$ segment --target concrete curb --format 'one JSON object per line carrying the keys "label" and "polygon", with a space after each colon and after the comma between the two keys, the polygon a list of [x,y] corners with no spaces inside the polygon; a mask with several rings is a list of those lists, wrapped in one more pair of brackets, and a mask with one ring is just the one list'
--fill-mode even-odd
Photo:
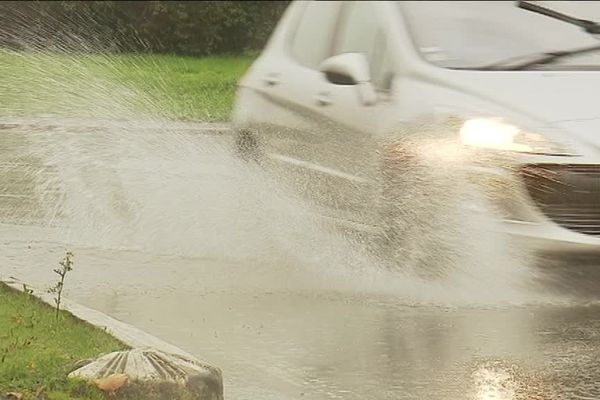
{"label": "concrete curb", "polygon": [[[72,314],[76,317],[104,330],[116,338],[132,348],[149,347],[168,353],[179,355],[201,363],[207,363],[196,358],[196,357],[174,345],[170,344],[135,327],[120,321],[105,314],[74,302],[67,299],[62,299],[63,304],[62,308]],[[19,291],[24,292],[24,285],[25,283],[14,277],[0,279],[1,282]],[[54,307],[54,303],[52,295],[35,289],[27,285],[27,289],[33,290],[33,295],[50,305]]]}
{"label": "concrete curb", "polygon": [[23,127],[30,127],[50,129],[56,128],[87,129],[101,129],[105,128],[120,129],[132,129],[150,131],[182,132],[196,134],[223,135],[227,134],[231,132],[230,124],[223,122],[196,122],[149,120],[115,120],[96,118],[74,118],[55,116],[35,116],[33,117],[0,117],[0,129],[4,128]]}

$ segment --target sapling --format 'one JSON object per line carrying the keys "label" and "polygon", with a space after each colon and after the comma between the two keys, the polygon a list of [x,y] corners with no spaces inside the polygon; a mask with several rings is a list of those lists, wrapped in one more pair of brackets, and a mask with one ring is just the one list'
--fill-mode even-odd
{"label": "sapling", "polygon": [[49,289],[49,293],[53,293],[55,295],[54,299],[55,305],[55,315],[56,321],[58,321],[62,297],[62,293],[64,288],[64,283],[66,275],[73,269],[73,259],[74,255],[71,251],[67,251],[65,256],[61,262],[60,260],[60,267],[53,270],[60,278],[58,282],[51,288]]}

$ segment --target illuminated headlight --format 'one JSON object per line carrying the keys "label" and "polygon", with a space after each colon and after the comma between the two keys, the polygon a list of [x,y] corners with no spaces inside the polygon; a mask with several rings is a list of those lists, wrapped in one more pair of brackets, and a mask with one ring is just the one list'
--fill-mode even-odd
{"label": "illuminated headlight", "polygon": [[476,147],[489,149],[527,153],[549,155],[575,155],[567,147],[549,140],[541,134],[531,132],[521,131],[518,127],[495,120],[483,118],[467,120],[462,126],[460,130],[460,136],[463,144]]}

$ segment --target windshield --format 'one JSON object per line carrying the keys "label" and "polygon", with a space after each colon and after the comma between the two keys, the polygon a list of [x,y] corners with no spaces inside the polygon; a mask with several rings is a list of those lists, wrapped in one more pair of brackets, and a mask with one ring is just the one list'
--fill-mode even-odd
{"label": "windshield", "polygon": [[[515,1],[464,1],[450,2],[428,1],[407,1],[398,3],[417,49],[428,62],[447,68],[470,68],[474,69],[511,59],[548,52],[565,51],[600,44],[600,40],[578,27],[565,22],[518,8]],[[600,21],[600,2],[570,1],[538,1],[536,3],[572,16],[596,21]],[[547,69],[563,69],[600,68],[600,51],[563,58],[540,68]]]}

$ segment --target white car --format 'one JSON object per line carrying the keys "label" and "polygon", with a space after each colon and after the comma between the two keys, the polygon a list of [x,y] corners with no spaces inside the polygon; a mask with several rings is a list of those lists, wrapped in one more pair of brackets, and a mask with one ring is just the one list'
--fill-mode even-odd
{"label": "white car", "polygon": [[[391,212],[406,212],[408,208],[445,194],[435,190],[435,179],[449,177],[440,171],[456,167],[457,156],[463,172],[490,197],[501,230],[528,240],[542,251],[600,255],[600,35],[600,26],[590,20],[600,21],[600,2],[440,2],[434,1],[368,2],[295,1],[289,6],[264,50],[239,84],[233,119],[239,152],[284,171],[302,192],[310,194],[325,216],[357,226],[390,228]],[[423,194],[418,200],[410,195],[415,191]],[[441,192],[453,188],[447,181]]]}

